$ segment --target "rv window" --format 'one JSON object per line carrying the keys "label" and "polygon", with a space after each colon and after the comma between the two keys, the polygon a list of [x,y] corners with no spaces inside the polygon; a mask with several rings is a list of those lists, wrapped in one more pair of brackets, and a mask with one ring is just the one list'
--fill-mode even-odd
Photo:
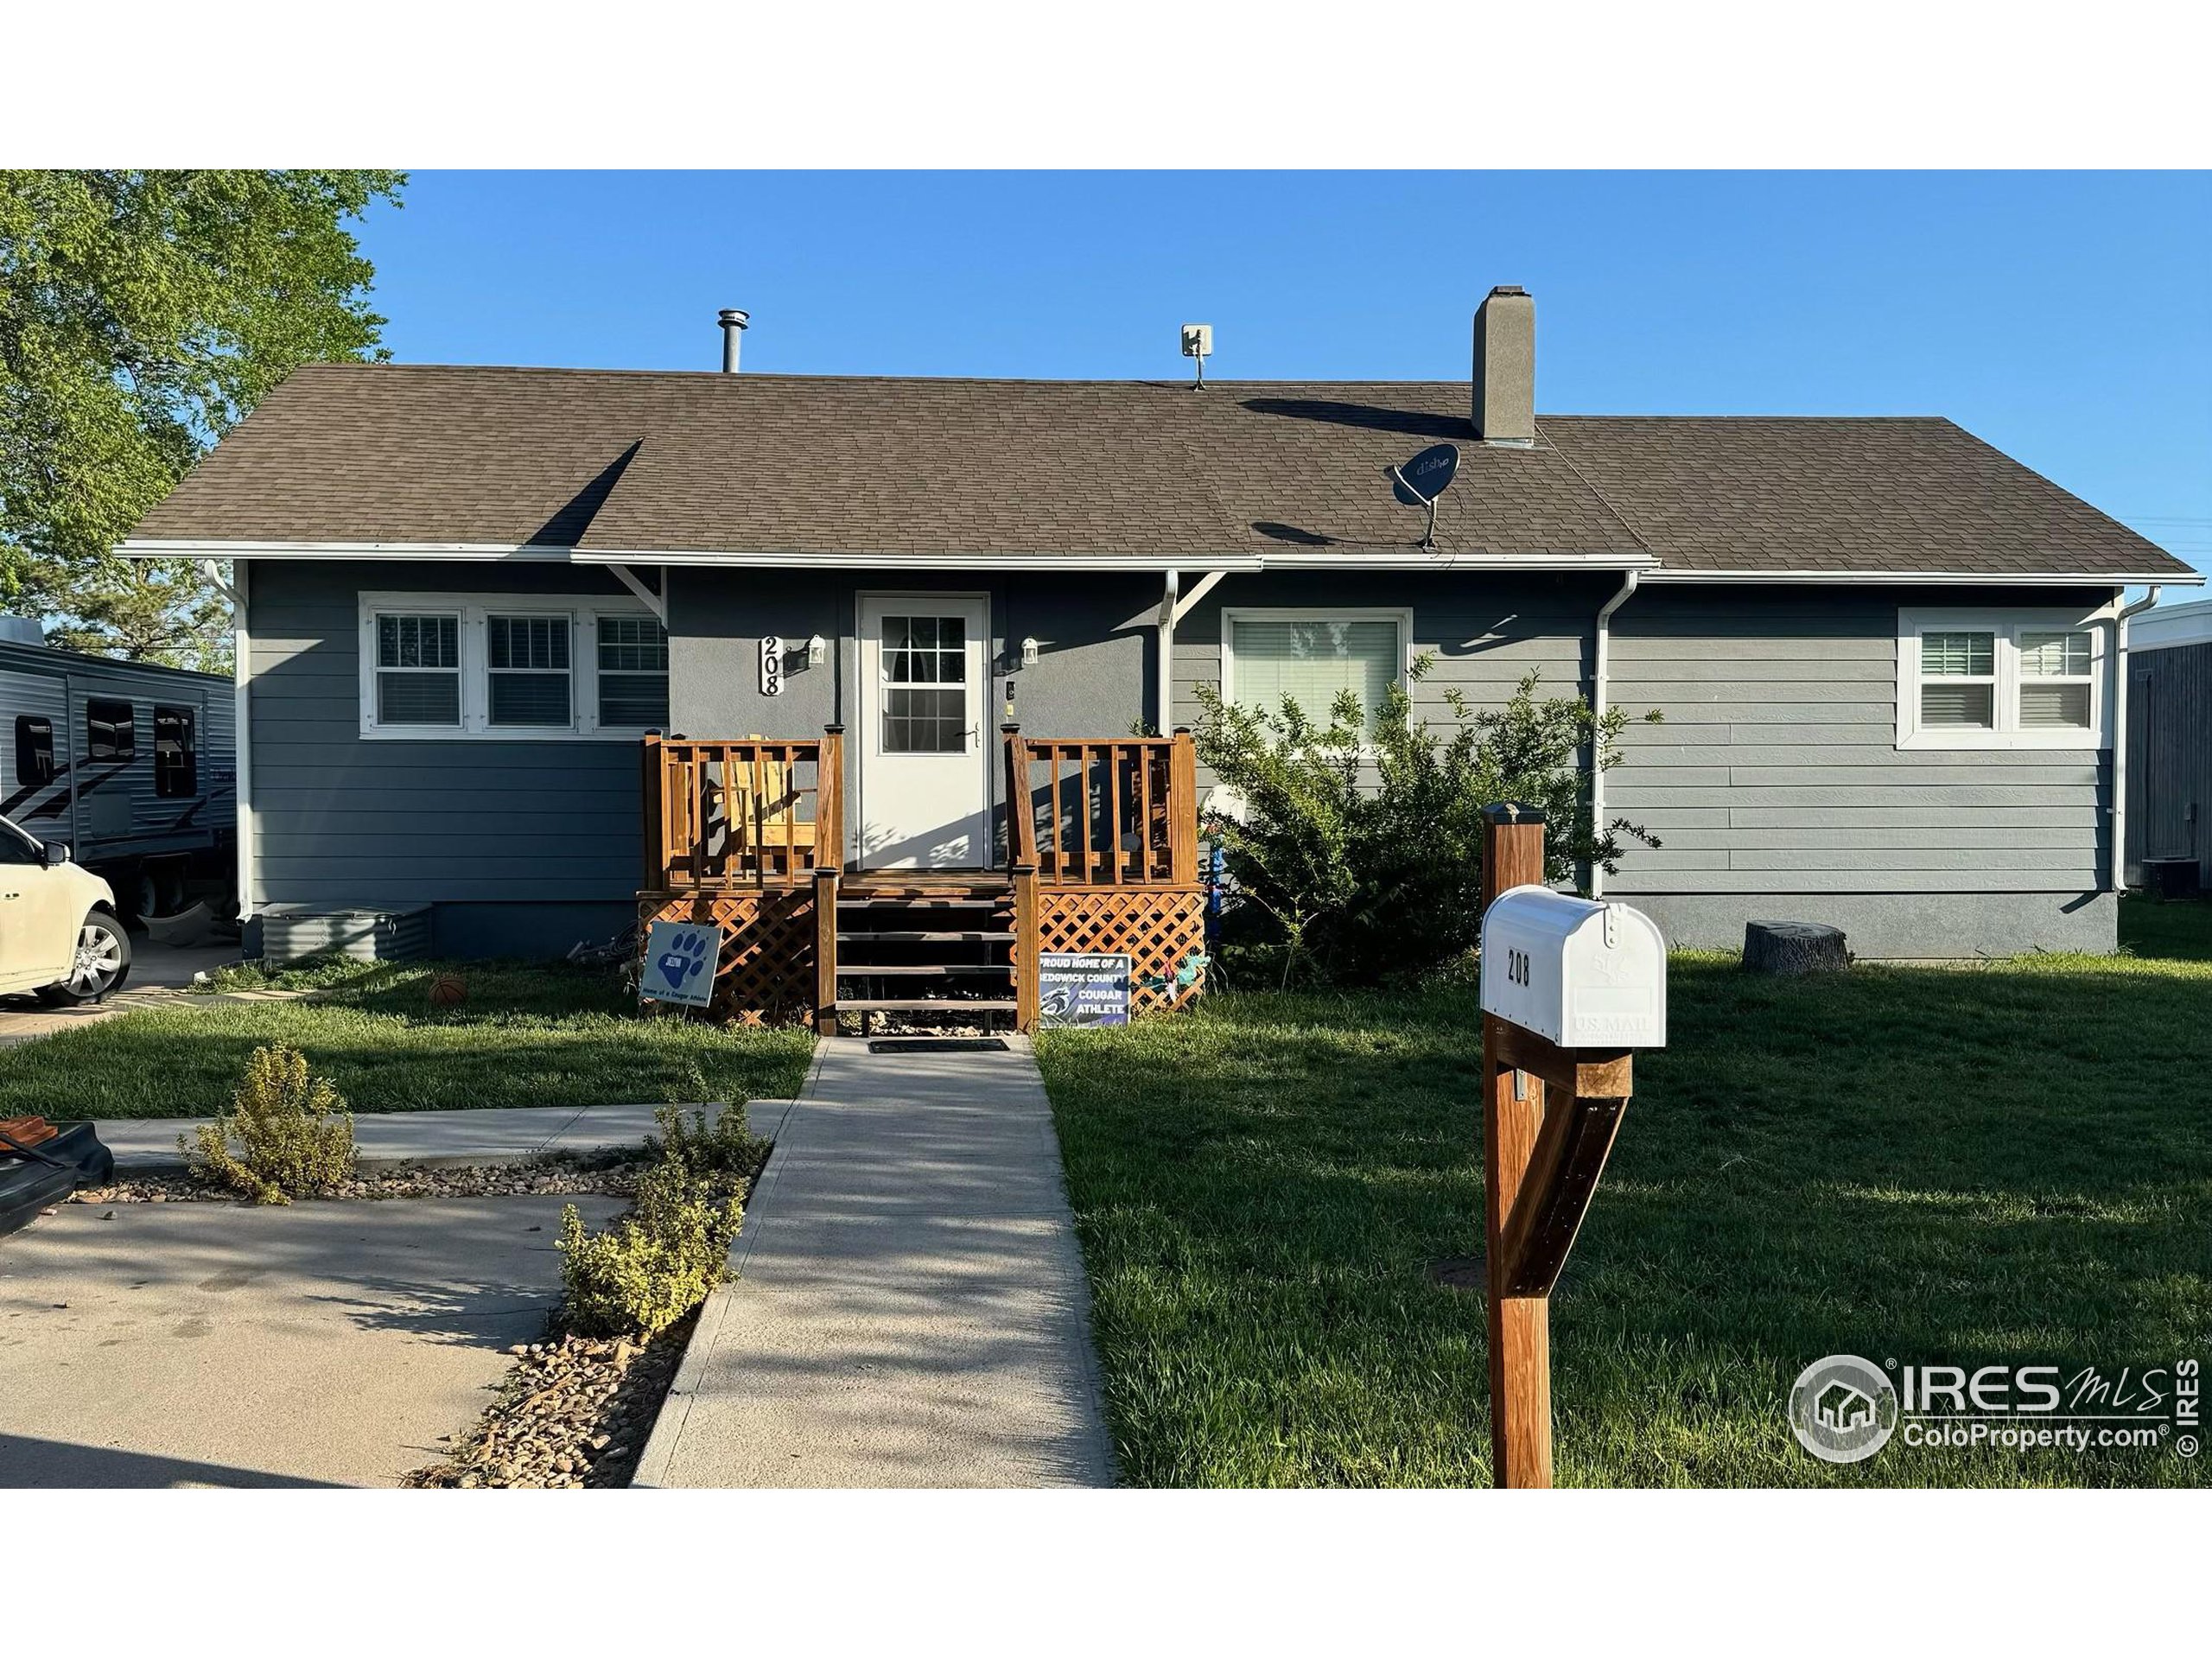
{"label": "rv window", "polygon": [[16,770],[18,785],[39,786],[51,783],[55,776],[52,721],[43,716],[20,715],[16,721]]}
{"label": "rv window", "polygon": [[157,705],[153,709],[155,738],[154,758],[155,793],[161,798],[186,798],[198,795],[194,709]]}
{"label": "rv window", "polygon": [[92,762],[127,762],[136,759],[135,727],[132,706],[127,700],[89,699],[86,705],[87,760]]}

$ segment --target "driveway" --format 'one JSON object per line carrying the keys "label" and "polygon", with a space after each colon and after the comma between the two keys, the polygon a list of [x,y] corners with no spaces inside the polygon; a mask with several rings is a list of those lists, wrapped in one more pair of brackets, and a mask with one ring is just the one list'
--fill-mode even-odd
{"label": "driveway", "polygon": [[181,947],[158,945],[140,931],[131,934],[132,965],[124,989],[103,1005],[48,1009],[29,995],[0,996],[0,1046],[22,1042],[182,994],[195,974],[239,961],[239,946],[236,939],[216,944]]}
{"label": "driveway", "polygon": [[[559,1289],[558,1196],[484,1199],[312,1202],[270,1209],[212,1203],[68,1206],[0,1242],[0,1487],[387,1485],[444,1454],[442,1440],[472,1425],[509,1365],[505,1347],[539,1338]],[[594,1227],[626,1207],[619,1198],[573,1199]]]}

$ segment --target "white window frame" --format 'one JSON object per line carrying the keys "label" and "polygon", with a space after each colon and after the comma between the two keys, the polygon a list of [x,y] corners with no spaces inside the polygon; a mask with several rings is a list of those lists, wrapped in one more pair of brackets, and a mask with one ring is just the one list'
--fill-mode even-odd
{"label": "white window frame", "polygon": [[[1902,750],[1953,750],[2104,749],[2111,747],[2109,700],[2111,607],[2108,604],[2087,611],[2060,608],[1899,608],[1897,634],[1897,747]],[[1920,717],[1922,685],[1947,677],[1922,675],[1922,635],[1955,632],[1991,632],[1995,638],[1993,728],[1923,727]],[[2044,632],[2088,632],[2090,637],[2090,719],[2088,728],[2024,728],[2020,723],[2021,635]]]}
{"label": "white window frame", "polygon": [[[650,728],[604,727],[599,721],[598,618],[653,614],[642,601],[629,597],[530,594],[438,594],[363,591],[359,594],[359,734],[365,739],[518,742],[587,740],[635,741]],[[461,723],[457,726],[390,725],[377,721],[376,618],[381,614],[457,615],[460,619]],[[489,721],[488,618],[493,616],[553,616],[569,620],[572,719],[567,727],[498,727]]]}
{"label": "white window frame", "polygon": [[[1398,666],[1393,683],[1402,687],[1408,683],[1414,652],[1413,632],[1414,613],[1410,607],[1243,607],[1222,608],[1220,614],[1220,688],[1223,702],[1233,705],[1236,702],[1234,678],[1234,639],[1236,623],[1243,621],[1393,621],[1397,626],[1399,638]],[[1328,709],[1303,709],[1309,718],[1324,726],[1330,717]],[[1359,747],[1362,753],[1372,753],[1372,746],[1363,741]],[[1366,712],[1370,721],[1376,711],[1369,709]]]}

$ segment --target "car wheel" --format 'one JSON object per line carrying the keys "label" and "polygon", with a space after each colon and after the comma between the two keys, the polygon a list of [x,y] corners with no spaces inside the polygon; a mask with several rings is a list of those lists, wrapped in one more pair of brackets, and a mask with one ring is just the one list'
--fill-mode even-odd
{"label": "car wheel", "polygon": [[124,986],[130,969],[131,953],[128,935],[120,919],[105,910],[94,910],[86,915],[79,930],[71,967],[64,980],[41,991],[41,999],[54,1004],[82,1005],[100,1002]]}

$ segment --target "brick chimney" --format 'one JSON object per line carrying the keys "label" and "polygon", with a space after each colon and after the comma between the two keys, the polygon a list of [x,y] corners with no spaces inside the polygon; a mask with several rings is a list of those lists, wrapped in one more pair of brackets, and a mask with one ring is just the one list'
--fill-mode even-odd
{"label": "brick chimney", "polygon": [[1535,322],[1533,298],[1519,285],[1494,286],[1477,312],[1473,322],[1472,423],[1478,435],[1485,444],[1529,448],[1534,442]]}

